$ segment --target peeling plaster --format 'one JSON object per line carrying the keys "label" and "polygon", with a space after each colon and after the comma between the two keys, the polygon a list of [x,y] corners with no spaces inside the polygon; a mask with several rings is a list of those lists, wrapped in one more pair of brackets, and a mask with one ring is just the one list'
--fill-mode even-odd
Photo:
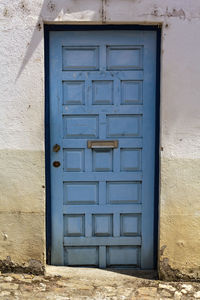
{"label": "peeling plaster", "polygon": [[[160,9],[156,7],[156,9],[155,7],[151,13],[149,13],[153,16],[158,17],[165,17],[169,18],[174,17],[172,18],[177,18],[185,20],[186,16],[186,15],[183,9],[178,9],[174,8],[171,10],[169,10],[168,6],[164,12],[160,10]],[[145,14],[143,15],[147,15],[149,14]]]}
{"label": "peeling plaster", "polygon": [[175,269],[170,266],[169,260],[168,258],[164,258],[160,260],[159,277],[161,280],[170,281],[196,281],[200,281],[200,274],[199,269],[196,270],[190,269],[189,272],[184,272],[184,270],[180,269]]}
{"label": "peeling plaster", "polygon": [[27,262],[27,264],[20,264],[20,265],[13,262],[10,256],[7,256],[5,259],[1,260],[0,261],[0,269],[1,271],[7,273],[7,272],[26,273],[30,273],[35,275],[39,275],[44,274],[44,267],[42,263],[40,261],[32,259]]}
{"label": "peeling plaster", "polygon": [[106,23],[106,12],[107,0],[102,0],[102,23]]}

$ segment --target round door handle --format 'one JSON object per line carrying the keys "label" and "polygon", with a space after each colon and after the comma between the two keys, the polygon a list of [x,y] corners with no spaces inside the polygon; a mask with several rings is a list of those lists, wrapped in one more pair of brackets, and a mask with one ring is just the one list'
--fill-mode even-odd
{"label": "round door handle", "polygon": [[53,164],[53,166],[57,168],[58,167],[60,166],[60,162],[58,161],[54,161]]}

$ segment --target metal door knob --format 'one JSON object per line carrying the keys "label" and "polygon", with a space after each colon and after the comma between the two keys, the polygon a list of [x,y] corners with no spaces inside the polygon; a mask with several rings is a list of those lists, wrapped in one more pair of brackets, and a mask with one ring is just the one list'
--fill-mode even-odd
{"label": "metal door knob", "polygon": [[53,164],[54,167],[59,167],[60,166],[60,162],[58,161],[54,161]]}

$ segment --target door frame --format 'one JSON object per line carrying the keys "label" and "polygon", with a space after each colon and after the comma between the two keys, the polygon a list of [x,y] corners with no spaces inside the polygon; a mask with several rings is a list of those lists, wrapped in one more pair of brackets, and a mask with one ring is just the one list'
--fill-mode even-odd
{"label": "door frame", "polygon": [[159,227],[158,229],[159,221],[159,208],[160,174],[160,79],[161,65],[160,61],[161,49],[161,26],[151,25],[113,25],[109,24],[101,25],[53,25],[46,24],[44,27],[44,60],[45,82],[45,118],[45,173],[46,201],[46,263],[51,265],[51,184],[50,161],[50,90],[49,77],[50,73],[49,68],[49,35],[50,31],[65,31],[102,30],[136,30],[155,31],[157,36],[157,43],[156,47],[157,51],[156,58],[156,108],[155,115],[156,113],[155,128],[155,168],[154,193],[155,197],[154,202],[154,269],[157,270],[158,253]]}

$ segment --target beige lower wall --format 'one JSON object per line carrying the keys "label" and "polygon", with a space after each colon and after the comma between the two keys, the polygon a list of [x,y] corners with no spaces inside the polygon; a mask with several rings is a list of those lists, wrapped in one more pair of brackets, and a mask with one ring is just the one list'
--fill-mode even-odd
{"label": "beige lower wall", "polygon": [[1,150],[0,153],[1,157],[0,174],[0,190],[1,194],[0,203],[0,212],[6,211],[15,213],[16,212],[44,213],[45,207],[45,196],[44,173],[44,152],[40,151],[18,150]]}
{"label": "beige lower wall", "polygon": [[200,257],[199,253],[200,245],[200,200],[199,196],[200,182],[200,159],[180,159],[163,158],[161,161],[161,179],[160,212],[160,221],[159,225],[160,229],[159,256],[159,271],[161,278],[170,280],[173,279],[200,279]]}
{"label": "beige lower wall", "polygon": [[44,218],[45,216],[40,213],[28,212],[13,212],[9,213],[4,211],[5,212],[0,212],[0,225],[1,229],[0,248],[0,269],[3,271],[30,272],[37,273],[39,274],[44,272],[45,257],[44,244],[45,246],[44,233]]}
{"label": "beige lower wall", "polygon": [[30,271],[36,273],[40,273],[44,271],[45,257],[45,197],[44,174],[44,152],[40,151],[6,150],[1,150],[0,153],[0,235],[0,269],[4,270],[25,271]]}

